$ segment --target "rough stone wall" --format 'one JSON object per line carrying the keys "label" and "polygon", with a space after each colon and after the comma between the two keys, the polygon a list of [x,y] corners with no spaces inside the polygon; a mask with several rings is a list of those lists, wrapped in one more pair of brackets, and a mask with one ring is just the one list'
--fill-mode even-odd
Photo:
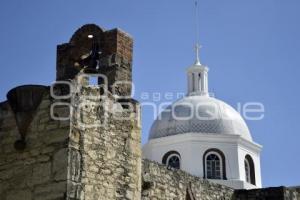
{"label": "rough stone wall", "polygon": [[145,200],[155,199],[174,200],[187,200],[191,199],[200,200],[229,200],[233,199],[234,190],[225,186],[215,184],[191,175],[187,173],[180,170],[169,169],[165,166],[148,160],[143,160],[142,187],[142,199]]}
{"label": "rough stone wall", "polygon": [[238,200],[259,200],[264,199],[269,200],[267,199],[274,200],[300,200],[300,190],[296,188],[278,187],[272,187],[268,188],[257,189],[247,190],[236,190],[235,193],[235,199]]}
{"label": "rough stone wall", "polygon": [[50,106],[52,102],[48,92],[44,96],[26,133],[26,147],[23,151],[18,151],[14,148],[14,144],[20,137],[15,117],[10,105],[7,101],[0,103],[0,200],[44,200],[65,199],[67,188],[67,141],[69,133],[69,121],[55,121],[50,118]]}
{"label": "rough stone wall", "polygon": [[[74,155],[81,155],[76,157],[81,159],[81,165],[78,178],[70,180],[70,187],[73,192],[70,198],[83,200],[122,199],[135,200],[140,199],[141,188],[141,157],[140,134],[138,103],[132,103],[136,109],[132,112],[125,108],[110,95],[100,95],[101,92],[99,87],[87,86],[82,86],[81,89],[74,93],[72,102],[73,110],[70,146]],[[80,161],[76,160],[71,161],[75,164]],[[119,119],[122,115],[125,119]]]}
{"label": "rough stone wall", "polygon": [[191,175],[180,170],[172,169],[152,161],[147,160],[143,160],[142,169],[142,200],[158,199],[171,200],[247,200],[300,200],[300,187],[274,187],[257,189],[247,190],[234,190],[225,186],[213,183]]}
{"label": "rough stone wall", "polygon": [[300,200],[300,187],[284,187],[284,200]]}
{"label": "rough stone wall", "polygon": [[[26,146],[24,150],[18,151],[14,148],[14,144],[20,137],[15,118],[8,102],[0,103],[0,200],[56,200],[60,199],[81,200],[126,199],[140,199],[141,187],[141,160],[139,104],[129,98],[125,106],[118,102],[109,92],[108,97],[101,97],[100,87],[82,86],[80,90],[74,92],[70,102],[72,106],[71,125],[69,120],[65,121],[53,120],[50,116],[50,106],[57,101],[49,97],[49,91],[44,97],[38,108],[26,134]],[[54,116],[68,116],[68,108],[55,109]],[[104,118],[106,118],[104,126],[98,127],[89,127],[89,125],[97,125],[104,122]],[[134,106],[132,111],[126,106],[129,102]]]}

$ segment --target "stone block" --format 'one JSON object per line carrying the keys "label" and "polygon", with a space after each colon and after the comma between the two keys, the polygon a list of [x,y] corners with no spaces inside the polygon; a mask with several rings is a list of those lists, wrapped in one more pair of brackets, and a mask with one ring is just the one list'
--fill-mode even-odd
{"label": "stone block", "polygon": [[[57,182],[49,184],[46,184],[39,186],[34,189],[34,200],[56,200],[61,199],[61,200],[65,199],[65,198],[67,191],[67,185],[65,181],[61,182]],[[17,200],[16,198],[15,200]]]}
{"label": "stone block", "polygon": [[68,161],[68,149],[66,148],[64,149],[62,149],[55,153],[53,157],[53,167],[52,172],[56,181],[65,180],[67,179]]}
{"label": "stone block", "polygon": [[9,191],[7,195],[6,200],[32,200],[32,195],[30,190],[17,190],[15,191]]}
{"label": "stone block", "polygon": [[49,162],[47,163],[37,164],[35,167],[34,165],[32,177],[30,183],[32,185],[36,185],[48,182],[49,180],[50,182],[51,170],[51,163]]}

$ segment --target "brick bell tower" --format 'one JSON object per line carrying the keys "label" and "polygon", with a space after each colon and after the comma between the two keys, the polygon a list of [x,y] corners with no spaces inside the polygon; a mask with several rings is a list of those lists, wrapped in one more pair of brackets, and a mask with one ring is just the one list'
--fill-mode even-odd
{"label": "brick bell tower", "polygon": [[[107,76],[108,80],[109,91],[122,96],[130,96],[131,92],[131,88],[132,74],[132,59],[133,39],[126,33],[119,29],[114,29],[106,31],[94,24],[87,24],[78,29],[71,38],[69,42],[61,45],[57,45],[57,74],[56,81],[74,79],[76,75],[80,72],[86,63],[80,63],[84,58],[88,57],[93,49],[95,50],[98,55],[94,55],[94,58],[97,57],[98,65],[99,68],[97,72]],[[119,85],[112,89],[112,86],[117,82],[124,82]],[[92,70],[85,70],[89,73]]]}

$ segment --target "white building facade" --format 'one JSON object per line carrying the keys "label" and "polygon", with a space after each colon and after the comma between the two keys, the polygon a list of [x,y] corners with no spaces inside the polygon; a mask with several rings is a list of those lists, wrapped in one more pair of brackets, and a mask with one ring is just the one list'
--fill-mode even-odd
{"label": "white building facade", "polygon": [[208,87],[208,68],[200,63],[197,50],[197,58],[195,64],[187,69],[188,85],[188,92],[187,96],[177,101],[165,109],[154,122],[150,131],[148,143],[143,146],[143,157],[166,165],[169,167],[181,169],[193,175],[237,189],[245,189],[260,188],[262,185],[261,180],[260,157],[260,152],[263,147],[253,141],[249,130],[245,122],[237,111],[227,104],[215,98],[209,96]]}

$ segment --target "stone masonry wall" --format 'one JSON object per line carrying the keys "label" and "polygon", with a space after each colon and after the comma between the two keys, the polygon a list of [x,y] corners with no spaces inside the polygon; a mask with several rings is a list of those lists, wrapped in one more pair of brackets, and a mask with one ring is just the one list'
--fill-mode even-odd
{"label": "stone masonry wall", "polygon": [[238,200],[260,200],[264,199],[269,200],[300,200],[300,189],[295,188],[281,187],[272,187],[268,188],[257,189],[247,190],[236,190],[235,193],[235,199]]}
{"label": "stone masonry wall", "polygon": [[284,187],[284,200],[300,200],[300,188],[299,186],[297,187]]}
{"label": "stone masonry wall", "polygon": [[[109,93],[106,98],[101,97],[100,87],[82,86],[80,90],[73,92],[71,100],[63,102],[71,104],[73,109],[70,128],[70,121],[53,120],[50,116],[50,106],[60,101],[50,98],[49,91],[45,94],[38,108],[26,134],[26,148],[20,152],[14,148],[14,144],[20,137],[15,117],[8,102],[0,103],[0,200],[91,200],[114,199],[140,199],[141,187],[141,158],[139,105],[134,100],[130,100],[120,103]],[[53,109],[55,117],[62,116],[68,116],[69,109],[65,107]],[[102,127],[89,127],[89,125],[98,125],[106,117],[106,124]],[[129,102],[134,106],[132,111],[127,107]]]}
{"label": "stone masonry wall", "polygon": [[172,169],[160,164],[147,160],[143,160],[142,175],[142,200],[158,199],[171,200],[247,200],[300,200],[300,187],[288,188],[290,187],[274,187],[257,189],[247,190],[234,190],[225,186],[222,186],[194,176],[180,170]]}
{"label": "stone masonry wall", "polygon": [[[80,85],[83,86],[74,93],[72,102],[73,110],[70,145],[75,155],[80,155],[81,159],[81,165],[78,178],[70,180],[70,191],[74,191],[70,197],[72,199],[88,200],[121,199],[136,200],[140,199],[141,185],[141,154],[140,137],[139,114],[138,109],[132,112],[127,110],[110,95],[101,95],[100,87]],[[135,102],[134,107],[138,108],[139,105]],[[77,160],[73,160],[74,165],[79,162]],[[125,119],[116,118],[121,116],[125,117]]]}
{"label": "stone masonry wall", "polygon": [[161,199],[166,200],[194,200],[229,200],[233,199],[234,190],[225,186],[220,185],[216,184],[210,182],[191,175],[183,171],[179,170],[169,169],[165,166],[148,160],[143,160],[142,181],[142,200],[157,200]]}
{"label": "stone masonry wall", "polygon": [[50,118],[50,106],[52,101],[48,93],[44,94],[43,99],[38,108],[26,134],[26,147],[23,151],[18,151],[13,147],[16,140],[20,139],[20,135],[16,123],[15,117],[10,105],[7,101],[0,103],[0,200],[52,200],[63,199],[66,197],[67,187],[67,140],[69,133],[69,121],[55,121]]}

